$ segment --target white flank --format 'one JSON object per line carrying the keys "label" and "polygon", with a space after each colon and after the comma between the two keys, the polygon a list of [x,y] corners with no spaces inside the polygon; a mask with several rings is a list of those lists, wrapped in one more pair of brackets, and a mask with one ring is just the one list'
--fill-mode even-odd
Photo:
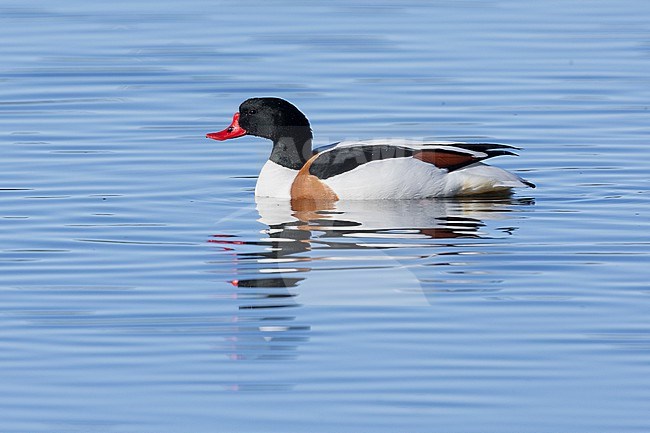
{"label": "white flank", "polygon": [[323,180],[342,199],[362,200],[369,199],[417,199],[431,197],[447,197],[479,194],[504,191],[514,187],[526,187],[519,177],[500,168],[480,163],[476,163],[461,169],[447,173],[447,169],[440,169],[432,165],[413,158],[398,158],[369,162],[343,174]]}
{"label": "white flank", "polygon": [[397,158],[391,159],[374,161],[364,164],[348,172],[323,180],[341,199],[352,199],[356,200],[371,199],[412,199],[450,195],[445,191],[446,181],[445,183],[446,170],[439,169],[433,165],[411,158]]}

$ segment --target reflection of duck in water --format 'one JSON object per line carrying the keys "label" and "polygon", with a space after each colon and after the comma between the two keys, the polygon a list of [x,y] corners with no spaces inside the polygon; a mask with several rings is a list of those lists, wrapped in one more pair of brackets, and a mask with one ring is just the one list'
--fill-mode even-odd
{"label": "reflection of duck in water", "polygon": [[237,275],[230,280],[238,305],[237,326],[230,343],[232,357],[236,359],[283,359],[295,357],[298,345],[307,340],[310,326],[299,321],[299,311],[302,306],[358,305],[425,306],[435,302],[435,293],[441,291],[438,283],[430,278],[431,274],[439,275],[444,267],[462,273],[461,251],[471,240],[507,236],[515,229],[510,225],[496,229],[488,221],[508,220],[512,209],[531,202],[507,197],[487,199],[453,199],[390,201],[342,201],[320,208],[286,200],[257,197],[259,221],[266,226],[263,238],[248,239],[244,237],[217,235],[210,240],[225,247],[235,263]]}
{"label": "reflection of duck in water", "polygon": [[294,105],[280,98],[251,98],[241,104],[229,127],[220,132],[207,134],[208,139],[225,140],[250,135],[272,139],[273,148],[269,159],[262,169],[256,186],[255,195],[262,197],[335,201],[340,200],[415,199],[472,195],[505,192],[518,187],[535,186],[531,183],[510,172],[480,162],[494,156],[514,155],[512,146],[491,143],[421,142],[410,140],[392,140],[344,141],[312,152],[312,134],[308,119]]}
{"label": "reflection of duck in water", "polygon": [[[406,272],[402,281],[419,286],[420,282],[413,273],[415,268],[422,265],[422,260],[429,260],[441,254],[441,248],[452,249],[459,241],[469,239],[502,237],[511,233],[513,227],[503,227],[491,232],[486,230],[486,220],[508,220],[508,213],[514,206],[530,203],[526,200],[517,200],[507,197],[487,199],[449,199],[394,201],[341,201],[323,208],[299,206],[293,201],[258,197],[256,201],[261,222],[267,226],[266,238],[247,241],[236,238],[215,237],[211,241],[222,244],[242,244],[259,246],[258,250],[236,253],[240,275],[231,283],[242,290],[265,287],[274,293],[266,301],[272,301],[273,308],[295,305],[295,294],[284,296],[276,290],[297,287],[312,270],[361,270],[371,268],[390,269],[394,272]],[[262,308],[254,305],[241,305],[241,309]],[[413,256],[404,252],[417,251],[418,260],[413,260]],[[332,272],[324,272],[327,279],[332,277]],[[318,278],[311,273],[310,279]],[[452,255],[453,251],[444,254]]]}
{"label": "reflection of duck in water", "polygon": [[[308,237],[310,242],[317,242],[324,237],[350,236],[356,234],[363,237],[404,239],[417,237],[434,239],[480,237],[484,235],[478,230],[484,225],[483,220],[507,219],[507,213],[512,205],[531,203],[528,199],[515,199],[503,196],[487,198],[400,200],[341,201],[334,203],[327,203],[320,207],[310,201],[292,201],[260,197],[256,197],[257,209],[261,217],[259,221],[270,227],[270,235],[278,234],[281,229],[284,237],[292,237],[293,230],[312,231],[324,231],[322,235]],[[305,237],[301,234],[296,239]]]}

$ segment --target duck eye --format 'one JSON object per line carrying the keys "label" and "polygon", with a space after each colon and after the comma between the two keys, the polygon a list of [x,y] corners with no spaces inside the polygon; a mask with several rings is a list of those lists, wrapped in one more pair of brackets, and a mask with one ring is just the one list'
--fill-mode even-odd
{"label": "duck eye", "polygon": [[253,109],[250,109],[248,112],[249,115],[253,115],[256,114],[257,110]]}

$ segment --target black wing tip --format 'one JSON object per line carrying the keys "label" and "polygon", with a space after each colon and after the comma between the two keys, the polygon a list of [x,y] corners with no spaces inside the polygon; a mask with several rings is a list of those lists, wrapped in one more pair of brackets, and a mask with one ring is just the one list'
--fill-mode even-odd
{"label": "black wing tip", "polygon": [[536,188],[536,185],[533,183],[525,179],[521,179],[522,182],[526,185],[534,189]]}
{"label": "black wing tip", "polygon": [[502,150],[496,149],[498,150],[486,150],[485,153],[487,154],[489,158],[499,156],[520,156],[516,153],[508,150]]}
{"label": "black wing tip", "polygon": [[494,146],[494,148],[506,149],[523,150],[519,147],[507,144],[499,143],[476,143],[480,145],[490,146]]}
{"label": "black wing tip", "polygon": [[498,143],[453,143],[451,146],[466,150],[485,153],[487,157],[482,159],[485,159],[500,156],[520,156],[513,151],[523,150],[520,148],[515,146]]}

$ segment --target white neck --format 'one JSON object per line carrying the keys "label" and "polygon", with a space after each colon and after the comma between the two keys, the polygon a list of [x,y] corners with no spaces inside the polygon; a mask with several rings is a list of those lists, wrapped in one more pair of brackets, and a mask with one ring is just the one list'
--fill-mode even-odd
{"label": "white neck", "polygon": [[291,186],[299,170],[293,170],[282,166],[272,161],[268,160],[263,167],[258,178],[255,190],[255,195],[260,197],[291,198]]}

